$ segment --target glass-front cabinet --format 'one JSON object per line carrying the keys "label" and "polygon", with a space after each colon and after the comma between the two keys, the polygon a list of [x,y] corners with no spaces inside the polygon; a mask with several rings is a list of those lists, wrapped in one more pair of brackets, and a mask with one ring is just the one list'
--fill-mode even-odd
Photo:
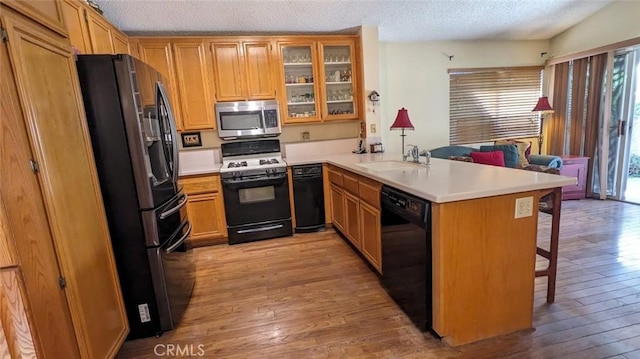
{"label": "glass-front cabinet", "polygon": [[340,120],[353,119],[357,118],[357,112],[355,87],[356,79],[355,68],[353,65],[355,61],[354,41],[333,41],[331,42],[320,42],[319,51],[320,58],[322,62],[321,71],[321,75],[323,80],[322,93],[322,98],[324,99],[323,116],[323,120]]}
{"label": "glass-front cabinet", "polygon": [[281,70],[280,75],[283,88],[279,96],[281,104],[281,116],[283,123],[320,122],[334,120],[349,120],[358,118],[357,88],[355,40],[350,39],[306,41],[299,39],[288,41],[283,41],[278,43]]}
{"label": "glass-front cabinet", "polygon": [[295,43],[279,43],[279,51],[282,69],[282,75],[284,78],[284,90],[281,98],[282,106],[281,116],[284,123],[312,122],[320,121],[318,90],[318,80],[316,42],[297,42]]}

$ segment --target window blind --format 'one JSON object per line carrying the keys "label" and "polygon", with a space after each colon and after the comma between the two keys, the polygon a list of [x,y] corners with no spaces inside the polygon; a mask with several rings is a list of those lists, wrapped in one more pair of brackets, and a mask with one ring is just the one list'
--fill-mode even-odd
{"label": "window blind", "polygon": [[529,67],[498,68],[476,69],[453,69],[449,71],[450,79],[450,144],[459,144],[485,142],[503,139],[531,137],[539,136],[539,114],[531,112],[541,94],[542,73],[543,67]]}

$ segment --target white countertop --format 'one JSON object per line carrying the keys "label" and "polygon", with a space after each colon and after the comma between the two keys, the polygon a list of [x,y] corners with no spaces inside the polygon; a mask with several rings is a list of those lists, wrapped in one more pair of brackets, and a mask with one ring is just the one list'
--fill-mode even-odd
{"label": "white countertop", "polygon": [[358,165],[383,161],[403,161],[400,154],[345,154],[345,155],[313,156],[304,159],[299,158],[294,161],[285,159],[288,165],[292,165],[327,162],[428,200],[439,203],[449,202],[494,196],[520,192],[559,187],[576,183],[576,178],[517,169],[507,168],[471,163],[434,158],[429,165],[419,165],[407,164],[404,168],[392,169],[397,164],[391,163],[388,169],[376,170]]}
{"label": "white countertop", "polygon": [[[312,147],[299,146],[287,150],[288,154],[285,160],[288,166],[315,163],[329,163],[370,178],[428,200],[439,203],[458,201],[520,192],[559,187],[576,183],[576,178],[523,170],[433,158],[428,166],[422,165],[390,163],[388,168],[376,170],[358,165],[383,161],[402,161],[401,154],[336,154],[322,148],[314,148],[319,145],[313,143]],[[213,173],[219,172],[220,166],[219,150],[211,149],[207,150],[189,151],[180,152],[179,176]],[[344,141],[344,143],[328,141],[322,146],[331,147],[338,145],[351,146],[352,142]]]}

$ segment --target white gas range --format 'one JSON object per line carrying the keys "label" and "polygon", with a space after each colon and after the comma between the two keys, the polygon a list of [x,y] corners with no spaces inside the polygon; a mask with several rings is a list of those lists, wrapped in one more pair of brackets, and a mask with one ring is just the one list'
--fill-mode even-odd
{"label": "white gas range", "polygon": [[292,235],[292,226],[288,185],[287,167],[281,155],[279,140],[270,139],[223,143],[221,147],[222,157],[222,164],[220,171],[228,230],[229,244],[234,244]]}

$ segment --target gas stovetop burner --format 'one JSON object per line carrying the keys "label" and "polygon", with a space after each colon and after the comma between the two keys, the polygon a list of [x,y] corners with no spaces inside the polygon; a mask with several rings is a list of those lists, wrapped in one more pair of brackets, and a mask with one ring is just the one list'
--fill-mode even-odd
{"label": "gas stovetop burner", "polygon": [[260,159],[259,161],[259,165],[266,165],[273,164],[277,164],[280,162],[275,158],[271,158],[273,159]]}
{"label": "gas stovetop burner", "polygon": [[243,167],[247,167],[248,165],[247,161],[240,161],[238,162],[232,162],[228,164],[228,168],[234,168]]}

